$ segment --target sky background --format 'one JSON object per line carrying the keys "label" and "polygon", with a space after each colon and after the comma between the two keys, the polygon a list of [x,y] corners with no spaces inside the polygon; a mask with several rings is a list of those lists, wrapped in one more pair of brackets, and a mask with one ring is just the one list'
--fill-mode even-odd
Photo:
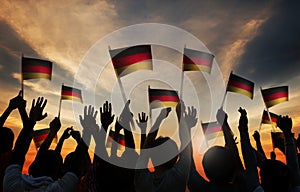
{"label": "sky background", "polygon": [[[83,91],[84,104],[95,104],[97,110],[105,100],[112,101],[115,114],[120,113],[123,104],[120,98],[120,92],[116,84],[116,78],[109,59],[108,50],[100,50],[99,57],[95,57],[91,66],[101,66],[103,70],[101,74],[96,74],[93,67],[87,68],[84,74],[81,69],[87,60],[91,51],[97,50],[97,42],[117,30],[134,24],[151,23],[159,23],[177,27],[188,32],[203,43],[208,51],[215,55],[213,71],[218,69],[223,76],[214,83],[208,83],[207,79],[213,80],[215,76],[194,72],[186,74],[183,100],[189,105],[197,105],[199,119],[204,122],[215,119],[216,108],[209,106],[213,102],[221,102],[225,84],[231,71],[256,83],[253,101],[243,95],[228,93],[224,107],[229,116],[229,122],[235,135],[239,135],[237,125],[239,116],[237,109],[241,106],[248,110],[250,134],[259,128],[262,113],[264,106],[259,89],[285,85],[289,85],[289,101],[270,108],[271,112],[284,115],[290,115],[293,119],[296,136],[300,130],[300,21],[300,1],[175,1],[171,0],[161,1],[136,1],[130,0],[120,1],[72,0],[60,1],[18,1],[2,0],[0,10],[0,84],[2,92],[0,99],[0,111],[4,111],[8,104],[10,98],[15,97],[20,89],[20,64],[22,52],[25,56],[47,59],[53,62],[52,80],[29,80],[24,82],[25,88],[25,98],[29,106],[33,98],[44,96],[49,100],[46,109],[48,113],[47,119],[37,124],[37,129],[47,127],[49,123],[57,114],[60,95],[61,84],[72,85],[79,72],[88,81],[77,84]],[[167,84],[156,80],[163,77],[175,82],[180,82],[180,74],[177,69],[181,67],[182,53],[157,45],[152,46],[153,56],[158,60],[154,62],[154,77],[143,71],[134,73],[122,79],[127,95],[132,101],[131,107],[135,116],[142,111],[148,112],[147,96],[146,91],[148,85],[159,88],[170,88]],[[73,125],[78,130],[82,129],[76,122],[79,114],[73,112],[73,108],[82,110],[83,105],[75,103],[73,107],[70,101],[63,101],[61,118],[62,126],[59,137],[66,127]],[[206,148],[199,121],[193,133],[194,148],[197,164],[201,165],[201,157]],[[178,140],[177,127],[173,123],[175,116],[174,112],[163,126],[159,134],[171,136]],[[263,124],[261,132],[263,146],[268,154],[272,150],[270,136],[271,127]],[[13,112],[7,121],[5,125],[12,128],[17,136],[21,128],[20,119],[17,112]],[[64,145],[63,155],[75,149],[75,143],[71,140]],[[36,153],[34,145],[31,145],[26,166]],[[121,40],[105,42],[113,48],[121,47]],[[153,33],[153,39],[165,39],[167,34]],[[218,90],[218,101],[214,101],[210,94],[211,90]],[[225,145],[223,139],[219,138],[209,144]],[[181,37],[177,37],[181,47],[185,45],[189,48],[193,48],[191,44],[180,41]],[[96,82],[94,87],[90,87],[92,80]],[[138,130],[134,137],[138,143]],[[143,82],[144,75],[153,80],[148,79]],[[277,150],[279,158],[283,158],[281,153]],[[141,82],[131,87],[135,81]],[[94,91],[92,96],[89,91]]]}

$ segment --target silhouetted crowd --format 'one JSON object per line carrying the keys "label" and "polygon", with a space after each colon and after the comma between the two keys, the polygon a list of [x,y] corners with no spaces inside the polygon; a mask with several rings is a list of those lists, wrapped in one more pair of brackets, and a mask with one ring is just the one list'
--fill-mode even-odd
{"label": "silhouetted crowd", "polygon": [[[240,139],[238,143],[227,121],[228,117],[221,107],[216,114],[217,121],[221,125],[225,141],[225,146],[214,146],[209,148],[203,156],[202,163],[207,180],[202,177],[197,170],[193,156],[193,148],[191,136],[191,130],[198,122],[196,109],[192,106],[187,108],[183,101],[179,102],[176,109],[180,147],[172,138],[158,136],[158,131],[162,123],[169,115],[171,108],[163,108],[147,134],[148,116],[144,113],[139,114],[136,123],[140,129],[140,150],[135,144],[132,127],[133,116],[130,110],[130,100],[126,104],[118,118],[112,112],[111,102],[106,101],[100,109],[100,115],[101,127],[96,120],[98,112],[93,106],[85,106],[83,115],[79,117],[83,129],[82,134],[71,127],[65,129],[55,149],[51,151],[50,146],[55,136],[62,126],[58,117],[53,119],[49,125],[50,131],[47,137],[40,147],[28,170],[29,174],[22,174],[25,158],[33,137],[33,130],[36,123],[46,118],[48,114],[43,112],[48,101],[42,97],[33,100],[29,114],[26,110],[26,102],[20,94],[11,100],[0,118],[0,168],[1,190],[5,192],[42,191],[61,191],[65,192],[72,191],[109,191],[124,192],[128,191],[147,192],[184,192],[187,188],[192,192],[263,192],[293,192],[300,191],[300,176],[297,149],[300,143],[299,139],[295,140],[292,131],[292,119],[287,116],[279,117],[277,124],[284,134],[285,140],[285,148],[286,164],[276,159],[275,153],[271,152],[271,159],[267,159],[260,140],[259,132],[255,132],[253,136],[256,142],[256,149],[251,146],[248,125],[247,111],[239,107],[240,116],[238,128],[240,135]],[[14,134],[12,130],[3,126],[10,113],[17,108],[23,123],[23,127],[14,144]],[[61,153],[64,141],[72,136],[77,142],[76,149],[63,159]],[[108,154],[106,143],[107,132],[114,123],[114,141]],[[122,155],[117,155],[119,136],[123,129],[126,147]],[[96,143],[93,159],[89,155],[88,150],[92,137]],[[241,160],[238,148],[240,142],[243,160]],[[148,169],[150,159],[153,166],[153,170]],[[166,157],[172,157],[165,161],[161,161]]]}

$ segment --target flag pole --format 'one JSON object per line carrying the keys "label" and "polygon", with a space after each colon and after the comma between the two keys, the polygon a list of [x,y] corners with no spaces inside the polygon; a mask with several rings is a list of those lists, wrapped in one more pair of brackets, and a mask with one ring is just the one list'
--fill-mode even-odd
{"label": "flag pole", "polygon": [[234,71],[231,71],[229,77],[227,81],[226,87],[226,91],[225,91],[223,99],[221,104],[221,108],[223,108],[225,101],[227,93],[227,88],[230,76],[233,72]]}
{"label": "flag pole", "polygon": [[262,126],[262,122],[261,120],[258,132],[260,133],[260,131]]}
{"label": "flag pole", "polygon": [[[125,105],[127,102],[127,101],[124,88],[122,83],[120,79],[117,74],[116,72],[116,75],[117,79],[121,92],[121,94]],[[133,129],[134,130],[135,130],[135,126],[132,118],[130,122],[130,123]],[[110,48],[112,47],[108,46],[109,51],[112,49]]]}
{"label": "flag pole", "polygon": [[[152,109],[150,103],[149,106],[149,112],[150,124],[150,128],[151,128],[153,124],[151,123],[153,123],[152,118]],[[149,95],[150,85],[148,85],[148,99],[149,101]],[[148,103],[149,103],[150,102],[148,102]]]}
{"label": "flag pole", "polygon": [[209,144],[207,139],[203,130],[202,123],[202,121],[200,121],[202,129],[202,132],[204,136],[207,148],[209,148]]}
{"label": "flag pole", "polygon": [[24,54],[22,52],[21,57],[21,94],[23,99],[24,97],[24,85],[23,80],[24,82],[22,69],[23,67],[22,62]]}
{"label": "flag pole", "polygon": [[[60,115],[61,111],[62,99],[60,95],[59,108],[58,113],[58,117],[60,120]],[[62,82],[62,87],[64,85]]]}
{"label": "flag pole", "polygon": [[[264,102],[266,109],[270,122],[270,123],[272,127],[272,131],[275,132],[275,130],[272,120],[269,110],[265,102]],[[261,93],[262,94],[262,87],[260,87]],[[263,96],[264,95],[262,95],[262,96]]]}
{"label": "flag pole", "polygon": [[[184,69],[183,71],[184,63],[183,64],[184,56],[184,51],[183,52],[182,67],[181,77],[180,92],[180,97],[178,97],[182,100],[183,93],[183,89],[184,77]],[[184,45],[184,50],[186,48],[186,45]]]}

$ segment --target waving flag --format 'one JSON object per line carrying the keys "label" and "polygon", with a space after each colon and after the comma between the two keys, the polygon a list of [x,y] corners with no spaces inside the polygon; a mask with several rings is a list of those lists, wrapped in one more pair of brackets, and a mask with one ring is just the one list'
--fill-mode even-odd
{"label": "waving flag", "polygon": [[281,87],[277,87],[266,89],[262,89],[261,91],[263,98],[263,99],[265,103],[267,108],[271,107],[275,105],[283,102],[288,101],[288,86],[279,86]]}
{"label": "waving flag", "polygon": [[223,133],[221,125],[218,124],[218,122],[208,122],[206,123],[201,123],[203,131],[204,134],[206,139],[209,140],[213,139],[220,136],[223,136]]}
{"label": "waving flag", "polygon": [[112,61],[117,77],[121,77],[138,70],[153,70],[152,61],[151,45],[139,45],[137,46],[129,47],[127,48],[123,48],[111,50],[109,51],[112,59]]}
{"label": "waving flag", "polygon": [[285,154],[285,141],[284,134],[281,132],[271,132],[271,136],[272,140],[273,148],[278,148],[281,152]]}
{"label": "waving flag", "polygon": [[52,62],[45,60],[38,59],[34,58],[22,57],[22,76],[23,80],[34,79],[39,78],[43,78],[51,80],[52,72]]}
{"label": "waving flag", "polygon": [[61,99],[64,100],[73,100],[78,101],[82,103],[83,102],[82,99],[81,90],[74,88],[62,85],[61,94]]}
{"label": "waving flag", "polygon": [[148,89],[150,108],[152,108],[169,107],[176,107],[176,106],[179,101],[179,99],[177,91],[172,90],[158,89],[150,89],[150,88]]}
{"label": "waving flag", "polygon": [[235,75],[232,73],[231,72],[229,79],[226,90],[228,91],[242,94],[252,99],[253,99],[253,97],[254,83],[246,79],[239,76]]}
{"label": "waving flag", "polygon": [[196,50],[195,50],[184,48],[183,63],[183,71],[204,71],[210,73],[211,71],[213,61],[214,57],[212,54]]}
{"label": "waving flag", "polygon": [[[50,128],[46,128],[48,129],[35,130],[33,133],[33,138],[36,148],[39,148],[45,140],[50,132]],[[53,140],[54,143],[57,143],[57,135],[56,135]]]}
{"label": "waving flag", "polygon": [[[268,113],[265,109],[263,112],[262,119],[262,123],[265,124],[271,124],[270,119],[268,115]],[[279,115],[275,114],[270,112],[270,115],[272,120],[272,124],[276,127],[277,127],[277,120],[279,117]]]}

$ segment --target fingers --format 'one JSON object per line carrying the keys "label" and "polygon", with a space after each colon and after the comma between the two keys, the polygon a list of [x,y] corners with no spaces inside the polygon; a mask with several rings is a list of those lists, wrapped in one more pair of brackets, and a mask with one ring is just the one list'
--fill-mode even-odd
{"label": "fingers", "polygon": [[31,108],[34,108],[35,104],[35,99],[33,99]]}
{"label": "fingers", "polygon": [[47,113],[46,112],[43,116],[42,114],[41,120],[45,119],[47,117]]}

